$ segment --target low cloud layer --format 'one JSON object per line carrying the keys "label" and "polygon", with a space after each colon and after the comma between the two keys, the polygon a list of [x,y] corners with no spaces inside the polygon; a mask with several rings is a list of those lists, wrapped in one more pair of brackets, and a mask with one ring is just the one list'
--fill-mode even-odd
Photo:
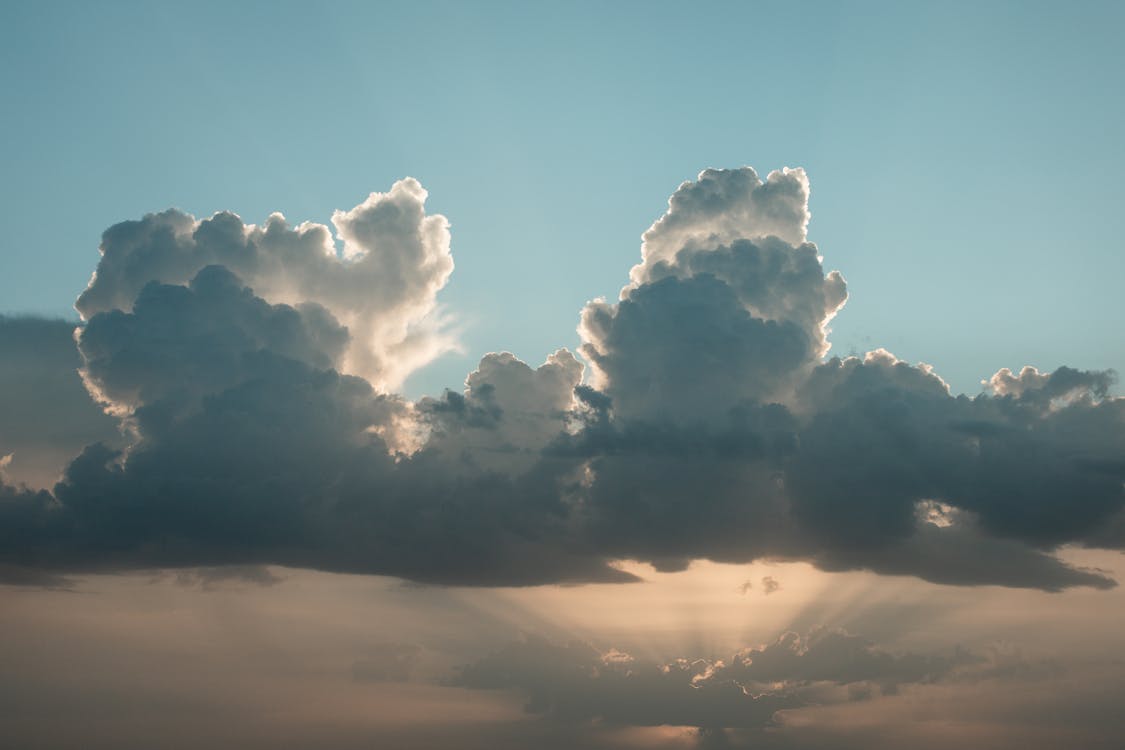
{"label": "low cloud layer", "polygon": [[591,722],[603,726],[688,726],[713,732],[728,729],[761,729],[777,725],[777,711],[852,703],[898,694],[907,685],[970,684],[986,680],[1023,680],[1055,677],[1059,668],[1052,663],[1027,661],[1018,651],[994,648],[979,654],[957,647],[933,654],[891,652],[846,631],[818,628],[806,634],[786,632],[770,644],[746,648],[723,658],[680,658],[667,662],[642,659],[615,649],[602,650],[583,642],[559,644],[535,636],[523,638],[461,668],[452,684],[473,689],[514,691],[526,698],[525,711],[562,723]]}
{"label": "low cloud layer", "polygon": [[[10,578],[132,568],[271,564],[391,575],[446,584],[521,585],[559,581],[630,580],[611,563],[629,557],[672,571],[699,557],[737,563],[762,558],[805,559],[829,570],[866,569],[953,584],[991,584],[1048,589],[1114,584],[1103,573],[1067,566],[1054,552],[1068,544],[1121,548],[1125,494],[1125,400],[1111,396],[1112,372],[1000,370],[978,397],[954,396],[936,373],[879,349],[861,358],[827,359],[829,323],[848,298],[842,275],[822,269],[819,249],[807,241],[808,182],[802,170],[775,171],[764,180],[745,169],[706,171],[675,191],[666,214],[644,234],[642,257],[617,301],[593,301],[581,312],[579,356],[562,348],[536,369],[507,353],[486,354],[462,391],[411,402],[393,392],[407,375],[451,345],[436,298],[452,269],[447,221],[424,211],[425,190],[410,178],[332,218],[341,246],[321,224],[289,227],[277,213],[259,228],[225,213],[200,221],[174,210],[113,226],[104,234],[98,271],[76,305],[86,322],[57,358],[40,357],[28,337],[59,345],[59,324],[24,321],[21,337],[0,337],[3,362],[18,361],[33,412],[4,426],[5,450],[21,459],[65,448],[76,456],[50,491],[30,489],[9,476],[0,487],[0,561]],[[35,431],[50,424],[68,425],[65,438],[45,439]]]}

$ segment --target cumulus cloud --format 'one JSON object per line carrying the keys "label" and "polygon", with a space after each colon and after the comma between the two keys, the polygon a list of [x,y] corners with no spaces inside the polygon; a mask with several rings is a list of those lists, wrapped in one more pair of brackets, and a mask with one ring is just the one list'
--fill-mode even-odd
{"label": "cumulus cloud", "polygon": [[1105,399],[1115,379],[1111,372],[1085,372],[1062,366],[1052,373],[1041,373],[1033,366],[1026,366],[1015,376],[1009,368],[1003,368],[983,383],[997,396],[1007,396],[1017,400],[1036,403],[1045,408],[1067,403],[1075,399]]}
{"label": "cumulus cloud", "polygon": [[76,323],[60,320],[0,315],[0,479],[16,485],[24,483],[36,488],[50,487],[58,480],[66,466],[86,445],[97,442],[118,443],[122,439],[116,422],[104,413],[84,389],[78,370],[82,363],[74,341]]}
{"label": "cumulus cloud", "polygon": [[654,416],[682,421],[714,420],[739,402],[784,402],[796,380],[827,351],[827,325],[847,299],[846,284],[839,272],[824,273],[816,246],[805,241],[808,218],[808,182],[802,169],[774,171],[762,182],[752,168],[733,170],[705,170],[696,182],[683,183],[669,201],[669,210],[643,236],[642,263],[632,269],[631,281],[616,304],[597,300],[586,307],[581,317],[582,353],[592,365],[592,384],[607,392],[621,416]]}
{"label": "cumulus cloud", "polygon": [[642,262],[631,270],[630,277],[635,285],[649,280],[652,270],[664,264],[674,264],[680,252],[701,247],[718,247],[735,241],[777,237],[792,247],[804,243],[810,215],[808,207],[809,183],[803,168],[772,171],[763,182],[752,167],[736,169],[707,169],[700,173],[696,181],[685,181],[670,198],[667,212],[643,234]]}
{"label": "cumulus cloud", "polygon": [[[461,455],[442,437],[412,456],[395,450],[402,431],[426,427],[411,403],[376,391],[366,379],[331,370],[330,361],[347,343],[347,333],[323,307],[269,305],[224,267],[206,266],[185,286],[152,282],[143,288],[130,312],[115,310],[93,315],[79,338],[88,384],[107,403],[125,407],[134,438],[126,453],[98,443],[87,447],[71,464],[52,494],[4,488],[11,499],[0,506],[4,562],[64,569],[101,569],[270,564],[395,575],[451,583],[536,583],[561,580],[629,580],[568,537],[560,496],[572,479],[566,462],[535,461],[531,468],[514,474],[488,469],[489,448],[543,433],[538,421],[563,418],[548,402],[540,417],[520,408],[524,381],[539,383],[541,394],[572,390],[579,370],[572,356],[560,354],[534,373],[511,357],[487,357],[464,398],[472,408],[497,406],[485,428],[495,441],[481,448],[481,466],[465,473]],[[438,410],[442,425],[472,420]]]}
{"label": "cumulus cloud", "polygon": [[84,362],[82,373],[92,393],[118,414],[127,415],[142,407],[155,408],[174,404],[187,409],[201,398],[257,377],[268,377],[270,373],[258,372],[274,366],[267,353],[323,370],[333,369],[349,342],[349,333],[322,306],[306,303],[297,308],[286,305],[271,305],[255,295],[223,266],[214,265],[203,268],[184,286],[151,282],[142,288],[129,313],[117,309],[93,315],[77,340]]}
{"label": "cumulus cloud", "polygon": [[537,462],[543,450],[565,429],[575,404],[574,390],[581,382],[583,366],[568,350],[561,349],[548,357],[546,362],[534,369],[507,352],[485,355],[476,370],[467,377],[463,394],[447,391],[441,399],[423,398],[417,405],[432,430],[428,448],[444,455],[453,466],[464,465],[467,471],[493,470],[511,473],[527,469]]}
{"label": "cumulus cloud", "polygon": [[814,356],[806,333],[790,322],[765,321],[746,310],[731,287],[714,276],[704,275],[682,280],[672,277],[639,287],[618,303],[592,302],[583,312],[581,331],[585,340],[580,351],[597,370],[596,384],[612,399],[616,415],[625,418],[646,418],[679,422],[710,421],[723,418],[735,404],[774,401],[790,384],[794,372]]}
{"label": "cumulus cloud", "polygon": [[152,282],[183,285],[208,265],[221,265],[239,277],[266,301],[296,306],[310,302],[325,308],[352,333],[340,370],[361,375],[382,387],[396,387],[409,373],[453,345],[441,328],[435,298],[453,270],[449,226],[444,216],[425,214],[424,204],[428,194],[415,179],[408,178],[395,183],[388,193],[374,193],[350,211],[337,211],[332,218],[343,247],[339,250],[329,228],[309,222],[291,228],[281,213],[273,213],[262,226],[247,225],[234,213],[222,212],[202,221],[174,209],[115,225],[104,232],[100,248],[102,256],[88,287],[79,297],[75,306],[86,320],[99,313],[130,311],[144,288]]}
{"label": "cumulus cloud", "polygon": [[[645,234],[641,260],[617,302],[593,301],[580,314],[581,357],[561,349],[535,368],[506,353],[486,354],[461,390],[409,402],[391,387],[444,346],[436,296],[452,269],[447,221],[424,213],[425,190],[409,178],[334,218],[342,250],[324,225],[289,226],[276,214],[259,228],[225,213],[200,222],[174,210],[108,229],[97,273],[76,305],[87,320],[77,339],[78,365],[90,393],[122,422],[130,444],[113,445],[97,434],[63,445],[77,455],[50,493],[2,484],[0,564],[51,572],[164,566],[279,565],[386,574],[446,584],[520,585],[563,581],[632,580],[612,562],[627,557],[675,571],[698,557],[736,563],[768,558],[808,560],[827,570],[866,569],[953,584],[996,584],[1047,589],[1113,585],[1105,573],[1068,566],[1055,553],[1066,543],[1123,547],[1125,400],[1111,396],[1112,374],[1075,370],[998,372],[977,398],[955,395],[929,366],[905,363],[886,351],[826,360],[829,322],[848,298],[843,277],[824,270],[818,248],[807,241],[808,181],[799,169],[771,173],[764,182],[747,169],[707,171],[675,191],[666,214]],[[30,370],[61,371],[26,355]]]}
{"label": "cumulus cloud", "polygon": [[[963,545],[953,543],[953,534],[979,531],[996,540],[1019,540],[1043,549],[1068,542],[1088,540],[1122,503],[1122,474],[1113,457],[1125,449],[1125,400],[1104,398],[1105,373],[1062,372],[1069,403],[1049,409],[1039,397],[952,397],[944,383],[926,367],[913,367],[880,350],[863,359],[832,360],[817,368],[806,385],[802,401],[814,414],[803,431],[796,469],[790,476],[794,511],[820,539],[852,540],[871,549],[911,537],[920,528],[932,534],[947,535],[949,544],[934,545],[950,551]],[[927,499],[939,500],[965,512],[941,527],[917,524],[916,503]],[[844,503],[843,493],[852,493],[863,501]],[[967,549],[983,553],[981,545],[970,544]]]}

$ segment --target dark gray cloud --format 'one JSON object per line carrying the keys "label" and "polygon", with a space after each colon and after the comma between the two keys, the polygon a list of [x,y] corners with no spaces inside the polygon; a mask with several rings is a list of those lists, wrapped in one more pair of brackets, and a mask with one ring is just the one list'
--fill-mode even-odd
{"label": "dark gray cloud", "polygon": [[671,725],[707,727],[760,727],[768,724],[776,711],[801,705],[802,701],[785,690],[754,697],[734,680],[712,679],[708,673],[714,666],[705,660],[681,660],[668,664],[639,661],[627,654],[614,651],[603,653],[584,643],[560,645],[529,637],[463,668],[454,685],[482,689],[515,689],[527,694],[526,710],[566,722],[600,720],[610,724],[638,726]]}
{"label": "dark gray cloud", "polygon": [[82,361],[75,345],[76,323],[60,320],[0,315],[0,478],[6,477],[10,483],[26,483],[34,487],[50,487],[61,475],[67,464],[84,446],[97,442],[121,442],[117,421],[105,414],[88,394],[78,374]]}
{"label": "dark gray cloud", "polygon": [[[256,297],[227,270],[209,265],[186,286],[147,284],[130,313],[111,311],[92,316],[79,341],[89,385],[123,413],[136,435],[127,455],[95,443],[72,463],[52,495],[5,487],[3,560],[63,569],[276,564],[386,574],[451,583],[535,583],[560,580],[629,580],[568,538],[561,494],[573,481],[571,462],[537,460],[525,471],[507,473],[468,466],[446,438],[409,457],[393,450],[403,422],[411,431],[425,426],[412,418],[413,407],[399,398],[376,393],[368,381],[322,366],[344,349],[345,333],[322,307],[271,305]],[[486,358],[466,399],[497,404],[499,421],[486,432],[501,446],[542,434],[541,420],[564,419],[543,394],[575,387],[578,362],[560,354],[536,373],[509,357]],[[540,417],[518,408],[524,384],[537,382],[547,403]],[[458,419],[452,412],[441,414],[444,425]],[[490,445],[471,445],[488,457]]]}
{"label": "dark gray cloud", "polygon": [[[1055,555],[1062,544],[1123,545],[1125,401],[1111,396],[1112,374],[1061,368],[1052,373],[1000,371],[978,397],[953,396],[937,374],[878,350],[862,358],[824,360],[829,322],[847,298],[843,277],[823,270],[817,247],[806,241],[808,183],[799,169],[772,173],[763,181],[748,169],[708,171],[676,191],[667,214],[645,235],[643,259],[617,302],[594,301],[582,312],[580,331],[591,378],[583,384],[583,364],[564,349],[535,369],[507,353],[487,354],[461,391],[410,402],[383,389],[417,364],[415,344],[439,332],[425,324],[450,267],[445,219],[424,216],[422,187],[407,180],[335,219],[345,249],[338,255],[326,228],[306,224],[292,231],[276,216],[260,229],[224,213],[202,223],[173,211],[109,229],[96,277],[78,303],[88,320],[77,341],[86,387],[130,432],[127,450],[102,438],[59,443],[77,456],[50,494],[2,484],[0,564],[50,573],[166,566],[279,565],[394,575],[434,583],[521,585],[560,581],[631,580],[610,561],[632,557],[672,571],[697,558],[740,563],[762,558],[805,559],[829,570],[866,569],[953,584],[996,584],[1049,589],[1113,585],[1102,572],[1072,568]],[[27,355],[30,372],[58,370]]]}
{"label": "dark gray cloud", "polygon": [[[1091,542],[1122,502],[1122,469],[1112,457],[1125,452],[1125,400],[1104,398],[1105,373],[1081,373],[1066,369],[1043,377],[1045,384],[1060,378],[1070,403],[1053,407],[1036,395],[983,395],[973,399],[948,395],[943,382],[926,368],[910,367],[882,351],[862,359],[832,360],[816,369],[804,389],[802,402],[815,414],[801,433],[801,448],[789,479],[793,509],[806,528],[836,553],[853,554],[842,543],[852,542],[865,555],[893,554],[940,555],[947,582],[964,582],[972,567],[991,567],[997,583],[1023,576],[1028,564],[1044,573],[1051,564],[1019,552],[1017,542],[1045,550],[1067,542]],[[993,540],[989,546],[971,542],[970,537]],[[957,563],[952,551],[972,556]],[[844,503],[845,492],[858,500]],[[903,573],[909,562],[895,563]],[[947,509],[934,518],[932,509]]]}
{"label": "dark gray cloud", "polygon": [[787,632],[770,645],[744,649],[725,658],[680,658],[664,663],[640,659],[614,649],[602,650],[580,641],[561,645],[536,637],[526,637],[462,668],[453,683],[467,688],[518,691],[526,697],[525,711],[563,722],[595,721],[610,725],[652,726],[671,725],[698,727],[711,730],[727,728],[762,728],[772,725],[777,710],[869,699],[874,696],[894,694],[902,685],[1035,674],[1034,667],[1015,654],[978,656],[958,647],[945,654],[892,653],[862,638],[839,630],[817,629],[805,635]]}
{"label": "dark gray cloud", "polygon": [[679,422],[712,421],[723,417],[733,405],[776,401],[780,391],[790,384],[796,370],[813,357],[813,346],[806,332],[790,321],[765,320],[754,316],[740,301],[734,289],[716,277],[706,274],[683,280],[671,277],[635,288],[619,304],[593,303],[583,312],[582,331],[586,341],[580,351],[598,371],[602,389],[612,401],[616,415],[623,418],[646,418]]}
{"label": "dark gray cloud", "polygon": [[207,591],[213,590],[229,584],[248,584],[258,586],[272,586],[282,582],[283,578],[264,566],[247,565],[247,566],[230,565],[230,566],[189,568],[178,569],[175,574],[175,582],[181,586],[197,587]]}
{"label": "dark gray cloud", "polygon": [[[754,692],[779,689],[777,685],[782,684],[792,688],[819,682],[828,682],[845,686],[857,683],[873,683],[884,693],[894,692],[901,684],[932,682],[969,669],[978,670],[988,660],[956,647],[948,654],[891,653],[863,638],[840,630],[816,629],[806,634],[785,632],[775,642],[759,647],[745,649],[707,670],[708,679],[726,679],[753,688]],[[865,695],[857,689],[848,692],[851,699]]]}
{"label": "dark gray cloud", "polygon": [[[295,357],[323,354],[309,343],[303,312],[286,306],[270,306],[249,294],[227,271],[210,266],[188,286],[147,286],[133,312],[94,315],[81,341],[82,350],[100,352],[87,378],[122,404],[125,390],[138,401],[130,417],[138,435],[127,456],[100,445],[89,446],[72,464],[52,495],[5,489],[14,498],[0,507],[11,535],[1,549],[10,562],[81,568],[277,564],[362,572],[384,572],[422,580],[475,583],[528,583],[572,579],[627,579],[595,557],[566,548],[564,535],[550,532],[566,522],[557,496],[570,477],[559,475],[570,467],[539,462],[533,470],[516,476],[492,472],[458,473],[440,449],[397,458],[380,434],[408,415],[407,403],[374,392],[367,380],[315,367]],[[152,364],[122,367],[120,359],[139,362],[136,344]],[[120,378],[139,372],[154,379],[157,385]],[[292,333],[276,346],[267,334],[280,329]],[[186,319],[176,331],[164,325],[177,314]],[[218,314],[227,325],[211,325]],[[104,342],[132,342],[119,348]]]}
{"label": "dark gray cloud", "polygon": [[206,266],[184,286],[151,282],[142,288],[129,313],[116,309],[94,315],[82,331],[78,344],[84,361],[83,374],[95,395],[125,416],[138,408],[177,405],[179,409],[192,409],[202,397],[262,376],[274,363],[262,354],[286,358],[323,370],[331,369],[343,354],[350,336],[322,306],[306,303],[297,308],[286,305],[270,305],[250,292],[225,266]]}

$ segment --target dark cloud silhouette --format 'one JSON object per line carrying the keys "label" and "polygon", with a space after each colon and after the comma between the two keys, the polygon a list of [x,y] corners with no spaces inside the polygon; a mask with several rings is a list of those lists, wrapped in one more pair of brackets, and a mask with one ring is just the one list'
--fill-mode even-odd
{"label": "dark cloud silhouette", "polygon": [[269,305],[242,285],[232,273],[222,266],[207,266],[184,286],[153,283],[144,286],[128,314],[116,309],[93,316],[82,331],[78,344],[84,361],[83,374],[93,391],[103,402],[125,415],[135,410],[176,404],[179,409],[192,409],[201,397],[259,377],[274,364],[264,353],[297,361],[322,370],[331,369],[344,353],[349,333],[322,307],[307,303],[297,308],[286,305]]}
{"label": "dark cloud silhouette", "polygon": [[44,589],[69,591],[75,589],[76,583],[73,579],[36,568],[32,568],[20,566],[0,564],[0,584],[32,587]]}
{"label": "dark cloud silhouette", "polygon": [[528,638],[464,667],[454,685],[482,689],[515,689],[527,694],[526,711],[550,715],[554,719],[568,722],[598,719],[611,724],[638,726],[671,725],[707,727],[760,727],[768,724],[776,711],[801,705],[800,699],[783,690],[755,697],[734,681],[711,678],[707,671],[714,666],[708,662],[681,660],[668,664],[638,661],[629,655],[614,651],[603,653],[586,644],[574,643],[560,646],[537,638]]}
{"label": "dark cloud silhouette", "polygon": [[761,728],[773,725],[775,711],[856,700],[896,693],[901,685],[1004,676],[1022,676],[1035,669],[1016,654],[980,656],[957,647],[947,654],[891,653],[844,631],[819,629],[805,635],[788,632],[769,645],[742,650],[726,658],[681,658],[665,663],[643,660],[613,649],[604,651],[576,641],[562,646],[538,637],[527,637],[463,667],[453,683],[468,688],[517,690],[528,699],[524,710],[560,721],[598,721],[611,725],[679,725],[714,730],[728,728]]}
{"label": "dark cloud silhouette", "polygon": [[[785,632],[775,642],[761,647],[744,649],[707,672],[709,679],[727,679],[746,686],[752,686],[754,691],[776,689],[779,683],[792,687],[817,682],[828,682],[843,686],[858,683],[874,683],[883,693],[894,692],[900,684],[931,682],[971,668],[977,671],[988,659],[955,647],[949,655],[896,654],[880,648],[866,639],[840,630],[816,629],[804,635],[793,632]],[[847,693],[851,700],[864,694],[857,689]]]}
{"label": "dark cloud silhouette", "polygon": [[189,568],[179,569],[175,575],[176,583],[183,586],[196,587],[209,591],[228,584],[249,584],[257,586],[272,586],[282,582],[283,578],[264,566],[231,566]]}
{"label": "dark cloud silhouette", "polygon": [[[309,365],[325,355],[324,341],[339,350],[340,328],[321,326],[324,310],[315,308],[311,326],[304,311],[282,305],[270,306],[252,295],[226,270],[208,266],[188,286],[148,285],[132,311],[95,314],[79,341],[87,362],[87,379],[116,406],[128,406],[137,438],[127,456],[95,444],[71,464],[52,495],[7,489],[14,499],[2,506],[9,538],[2,551],[12,562],[87,568],[277,564],[362,572],[385,572],[422,580],[475,583],[532,583],[566,579],[623,580],[629,577],[605,566],[600,558],[571,550],[553,529],[565,523],[558,496],[570,467],[540,463],[517,477],[493,472],[460,473],[438,446],[408,459],[394,453],[381,435],[409,416],[409,406],[399,399],[377,394],[366,380]],[[540,376],[550,382],[552,364]],[[574,370],[573,359],[557,366]]]}
{"label": "dark cloud silhouette", "polygon": [[593,303],[583,312],[582,329],[586,342],[580,351],[595,367],[618,416],[687,422],[721,419],[735,404],[771,402],[791,381],[795,370],[812,357],[812,347],[805,331],[790,321],[763,320],[747,310],[731,287],[714,276],[707,274],[683,280],[671,277],[635,288],[619,304]]}
{"label": "dark cloud silhouette", "polygon": [[50,487],[61,475],[66,466],[86,445],[97,442],[117,443],[121,439],[116,421],[102,412],[84,388],[78,372],[82,362],[74,342],[76,324],[69,321],[0,315],[0,477],[17,484],[23,482],[35,487]]}
{"label": "dark cloud silhouette", "polygon": [[[950,396],[942,382],[926,368],[911,367],[880,350],[862,359],[832,360],[816,369],[804,389],[804,402],[816,413],[800,437],[802,449],[789,479],[794,512],[808,529],[838,555],[888,554],[940,555],[946,582],[965,582],[968,567],[990,567],[997,583],[1024,576],[1025,565],[1036,568],[1048,589],[1065,585],[1066,573],[1049,574],[1051,563],[1020,552],[1013,540],[1044,550],[1066,542],[1090,541],[1122,502],[1122,473],[1110,457],[1125,450],[1125,400],[1103,398],[1107,374],[1060,370],[1070,403],[1052,406],[1035,396],[983,395],[973,399]],[[919,515],[920,509],[948,508],[940,519]],[[954,550],[980,558],[958,563],[950,553]],[[893,563],[903,573],[910,562]],[[845,502],[845,492],[862,501]],[[857,551],[842,546],[853,542]]]}
{"label": "dark cloud silhouette", "polygon": [[[611,561],[631,557],[672,571],[699,557],[738,563],[763,558],[804,559],[830,570],[867,569],[954,584],[996,584],[1047,589],[1114,584],[1101,572],[1070,567],[1054,554],[1065,543],[1121,547],[1125,496],[1125,400],[1110,396],[1112,374],[1061,368],[1052,373],[999,371],[978,397],[954,396],[936,374],[878,349],[862,358],[825,359],[829,323],[848,297],[842,276],[824,272],[817,247],[806,240],[808,184],[801,170],[774,172],[763,181],[748,168],[708,171],[675,192],[667,214],[645,234],[641,262],[617,302],[592,301],[580,316],[581,352],[591,369],[563,349],[535,369],[507,353],[485,355],[462,391],[410,402],[386,389],[442,347],[435,295],[451,271],[446,220],[423,213],[424,190],[410,179],[333,218],[345,246],[338,253],[325,226],[289,227],[276,215],[260,228],[223,213],[201,222],[174,211],[108,229],[97,274],[77,305],[88,319],[77,340],[85,386],[130,434],[127,450],[100,437],[59,443],[78,454],[50,493],[2,484],[0,564],[49,574],[124,568],[281,565],[390,575],[445,584],[522,585],[561,581],[632,580]],[[58,373],[61,364],[22,357],[29,372]],[[60,423],[72,407],[61,401],[46,417]],[[73,409],[92,412],[88,397]]]}

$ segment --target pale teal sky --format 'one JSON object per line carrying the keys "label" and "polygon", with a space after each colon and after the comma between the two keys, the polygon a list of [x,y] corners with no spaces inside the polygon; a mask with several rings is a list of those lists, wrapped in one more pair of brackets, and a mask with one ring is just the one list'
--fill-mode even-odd
{"label": "pale teal sky", "polygon": [[67,315],[96,263],[99,233],[115,222],[174,205],[201,217],[227,208],[256,223],[277,209],[294,221],[322,221],[408,174],[430,190],[429,208],[450,218],[457,269],[441,300],[464,327],[465,355],[444,357],[409,381],[411,395],[457,385],[485,351],[507,349],[535,363],[559,346],[575,346],[578,310],[589,297],[616,295],[639,252],[639,238],[678,184],[708,166],[806,167],[812,184],[810,237],[848,280],[852,297],[833,328],[836,354],[882,346],[909,360],[930,362],[958,391],[977,392],[977,381],[1002,366],[1125,368],[1122,294],[1125,100],[1121,92],[1125,6],[1114,3],[564,3],[223,3],[0,3],[0,217],[0,311]]}

